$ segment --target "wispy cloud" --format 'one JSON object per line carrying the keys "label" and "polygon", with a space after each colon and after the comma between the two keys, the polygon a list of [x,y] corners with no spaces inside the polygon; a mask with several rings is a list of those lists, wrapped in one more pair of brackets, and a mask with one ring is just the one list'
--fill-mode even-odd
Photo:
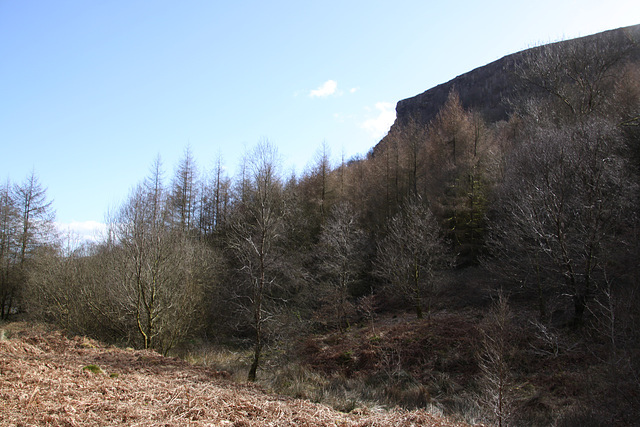
{"label": "wispy cloud", "polygon": [[387,134],[396,117],[396,113],[392,104],[387,102],[377,102],[374,107],[378,114],[376,117],[368,119],[361,124],[361,127],[370,134],[373,138],[382,138]]}
{"label": "wispy cloud", "polygon": [[56,223],[58,230],[64,234],[70,234],[71,239],[75,239],[81,242],[95,242],[100,240],[106,230],[106,224],[95,221],[86,221],[82,222],[74,221],[69,223]]}
{"label": "wispy cloud", "polygon": [[316,97],[322,98],[330,96],[336,94],[338,94],[337,89],[337,82],[334,80],[329,80],[324,83],[318,88],[310,91],[309,96],[313,98]]}

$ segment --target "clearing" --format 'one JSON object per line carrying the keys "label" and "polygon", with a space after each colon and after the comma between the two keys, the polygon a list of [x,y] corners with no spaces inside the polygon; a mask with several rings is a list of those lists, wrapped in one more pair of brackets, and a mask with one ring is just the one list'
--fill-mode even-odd
{"label": "clearing", "polygon": [[254,385],[233,383],[226,373],[191,365],[179,359],[164,357],[154,352],[115,348],[83,337],[66,338],[60,331],[25,323],[3,324],[0,333],[0,425],[24,426],[33,425],[75,426],[86,425],[168,426],[179,425],[202,426],[421,426],[467,426],[423,411],[372,411],[365,408],[346,414],[312,402],[269,394]]}

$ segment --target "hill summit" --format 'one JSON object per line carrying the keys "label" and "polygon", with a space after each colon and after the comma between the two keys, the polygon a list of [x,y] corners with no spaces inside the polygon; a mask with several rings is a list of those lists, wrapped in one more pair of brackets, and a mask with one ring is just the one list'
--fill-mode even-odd
{"label": "hill summit", "polygon": [[396,108],[396,119],[387,136],[379,143],[384,145],[387,138],[397,133],[412,120],[423,125],[428,125],[436,116],[446,101],[451,91],[455,90],[458,94],[463,107],[468,110],[478,110],[486,121],[490,123],[508,119],[513,110],[511,106],[530,94],[524,88],[516,74],[516,69],[523,65],[527,57],[539,55],[547,48],[563,48],[578,43],[615,43],[630,39],[635,46],[634,52],[629,52],[628,60],[640,61],[640,24],[603,32],[583,37],[535,47],[509,55],[456,77],[448,82],[441,84],[413,97],[398,101]]}

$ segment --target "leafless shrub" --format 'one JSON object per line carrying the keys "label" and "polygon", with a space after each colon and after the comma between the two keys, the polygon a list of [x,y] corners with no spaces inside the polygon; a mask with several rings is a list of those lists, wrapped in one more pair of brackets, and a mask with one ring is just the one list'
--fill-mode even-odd
{"label": "leafless shrub", "polygon": [[495,300],[493,308],[486,318],[482,328],[482,344],[480,358],[480,365],[483,376],[484,391],[482,395],[482,399],[488,410],[489,419],[500,427],[507,425],[511,415],[513,400],[512,392],[513,388],[513,379],[510,364],[512,345],[510,339],[512,314],[508,303],[508,299],[501,291]]}

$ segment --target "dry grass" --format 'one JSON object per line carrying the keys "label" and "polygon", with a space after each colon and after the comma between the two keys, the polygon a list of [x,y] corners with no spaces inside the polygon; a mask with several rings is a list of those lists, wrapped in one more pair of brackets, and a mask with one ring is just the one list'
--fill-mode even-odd
{"label": "dry grass", "polygon": [[[23,324],[4,325],[6,339],[0,341],[0,425],[24,426],[35,425],[70,426],[88,425],[169,426],[177,425],[292,426],[465,426],[423,411],[380,411],[356,410],[348,415],[308,401],[268,394],[258,387],[234,383],[226,379],[228,375],[205,367],[194,366],[178,359],[163,357],[154,352],[126,350],[104,346],[97,342],[79,337],[68,339],[59,332]],[[100,368],[102,372],[84,368],[92,365]]]}

